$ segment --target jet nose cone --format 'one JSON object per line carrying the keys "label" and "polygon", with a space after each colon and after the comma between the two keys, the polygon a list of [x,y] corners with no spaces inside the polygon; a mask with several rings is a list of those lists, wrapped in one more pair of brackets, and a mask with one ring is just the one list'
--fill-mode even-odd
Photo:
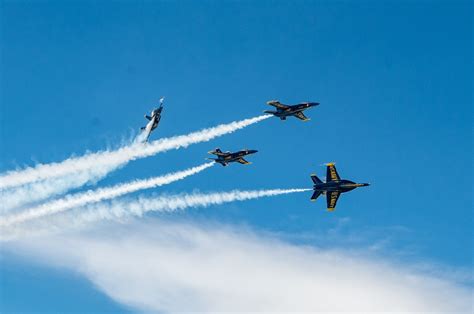
{"label": "jet nose cone", "polygon": [[370,184],[368,183],[363,183],[363,186],[370,186]]}
{"label": "jet nose cone", "polygon": [[258,150],[248,150],[248,153],[252,154],[258,152]]}

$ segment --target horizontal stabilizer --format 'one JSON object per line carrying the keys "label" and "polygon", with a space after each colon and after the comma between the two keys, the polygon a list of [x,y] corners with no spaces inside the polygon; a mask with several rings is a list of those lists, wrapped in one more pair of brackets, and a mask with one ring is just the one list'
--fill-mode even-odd
{"label": "horizontal stabilizer", "polygon": [[323,183],[315,174],[311,174],[311,178],[314,184],[319,184]]}
{"label": "horizontal stabilizer", "polygon": [[322,193],[322,191],[314,191],[314,192],[311,198],[311,201],[316,201],[316,200]]}

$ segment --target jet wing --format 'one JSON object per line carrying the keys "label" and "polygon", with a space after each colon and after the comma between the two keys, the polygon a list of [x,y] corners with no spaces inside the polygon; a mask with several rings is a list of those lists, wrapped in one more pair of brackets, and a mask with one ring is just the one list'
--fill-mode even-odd
{"label": "jet wing", "polygon": [[327,166],[326,182],[335,181],[340,181],[340,177],[338,174],[334,163],[328,163]]}
{"label": "jet wing", "polygon": [[337,191],[333,191],[331,192],[327,192],[327,210],[330,211],[334,211],[338,199],[341,193]]}
{"label": "jet wing", "polygon": [[281,109],[288,109],[289,107],[289,106],[282,104],[278,101],[271,101],[267,102],[267,104],[275,107]]}
{"label": "jet wing", "polygon": [[252,164],[243,158],[241,158],[236,161],[242,164],[246,164],[244,165]]}
{"label": "jet wing", "polygon": [[298,112],[294,114],[295,117],[301,120],[305,121],[309,121],[310,119],[306,117],[303,113],[304,112]]}

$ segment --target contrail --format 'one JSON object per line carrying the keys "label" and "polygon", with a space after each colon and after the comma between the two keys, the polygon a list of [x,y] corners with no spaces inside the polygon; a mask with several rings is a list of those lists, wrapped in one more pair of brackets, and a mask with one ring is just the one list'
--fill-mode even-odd
{"label": "contrail", "polygon": [[238,201],[242,201],[261,198],[301,192],[312,191],[312,189],[270,189],[266,190],[253,190],[247,191],[235,190],[227,192],[181,194],[150,197],[140,197],[136,199],[114,200],[110,202],[103,202],[75,208],[69,212],[63,215],[45,216],[35,220],[29,221],[25,224],[18,224],[2,225],[0,222],[0,241],[7,241],[24,237],[40,235],[46,233],[53,233],[80,228],[90,224],[104,220],[110,220],[123,218],[133,216],[141,217],[148,212],[156,211],[169,212],[191,208],[205,207]]}
{"label": "contrail", "polygon": [[88,175],[88,174],[84,172],[73,174],[71,174],[60,177],[43,180],[26,184],[16,187],[4,189],[0,189],[0,204],[3,204],[0,208],[0,214],[5,213],[13,209],[19,209],[35,203],[64,193],[74,188],[80,187],[88,183],[94,183]]}
{"label": "contrail", "polygon": [[0,177],[0,189],[10,188],[38,181],[79,173],[83,173],[90,181],[99,179],[119,167],[124,165],[132,160],[143,158],[165,151],[186,147],[194,143],[205,142],[217,137],[230,133],[269,118],[272,115],[261,115],[261,116],[219,125],[215,127],[205,129],[184,135],[161,139],[147,144],[135,143],[113,151],[104,151],[88,154],[81,157],[70,158],[62,162],[46,164],[41,164],[35,167],[31,167],[26,169],[8,172]]}
{"label": "contrail", "polygon": [[293,193],[312,191],[312,189],[271,189],[267,190],[253,190],[247,191],[235,190],[227,192],[219,192],[206,194],[202,193],[182,194],[170,196],[150,197],[141,197],[136,200],[114,201],[109,204],[99,204],[88,206],[75,218],[76,222],[89,222],[106,219],[120,218],[126,216],[141,216],[146,213],[152,211],[165,211],[169,212],[186,209],[186,208],[205,207],[238,201],[243,201],[265,197],[269,197]]}
{"label": "contrail", "polygon": [[20,223],[37,218],[61,212],[73,208],[82,207],[88,204],[94,203],[110,199],[140,190],[147,189],[164,185],[177,181],[198,173],[214,165],[214,161],[202,165],[185,170],[168,174],[161,176],[143,180],[138,180],[110,187],[102,188],[95,190],[90,190],[85,192],[69,195],[61,199],[55,200],[24,211],[17,214],[4,217],[0,220],[0,227],[11,226],[9,225]]}

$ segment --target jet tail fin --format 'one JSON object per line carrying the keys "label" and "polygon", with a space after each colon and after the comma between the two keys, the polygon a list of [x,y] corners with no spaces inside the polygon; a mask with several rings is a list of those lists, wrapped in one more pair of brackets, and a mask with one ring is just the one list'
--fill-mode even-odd
{"label": "jet tail fin", "polygon": [[224,153],[218,148],[214,149],[216,150],[210,151],[207,153],[212,154],[218,156],[224,156],[228,155],[229,152]]}
{"label": "jet tail fin", "polygon": [[323,183],[315,174],[311,174],[311,178],[314,184],[319,184]]}

